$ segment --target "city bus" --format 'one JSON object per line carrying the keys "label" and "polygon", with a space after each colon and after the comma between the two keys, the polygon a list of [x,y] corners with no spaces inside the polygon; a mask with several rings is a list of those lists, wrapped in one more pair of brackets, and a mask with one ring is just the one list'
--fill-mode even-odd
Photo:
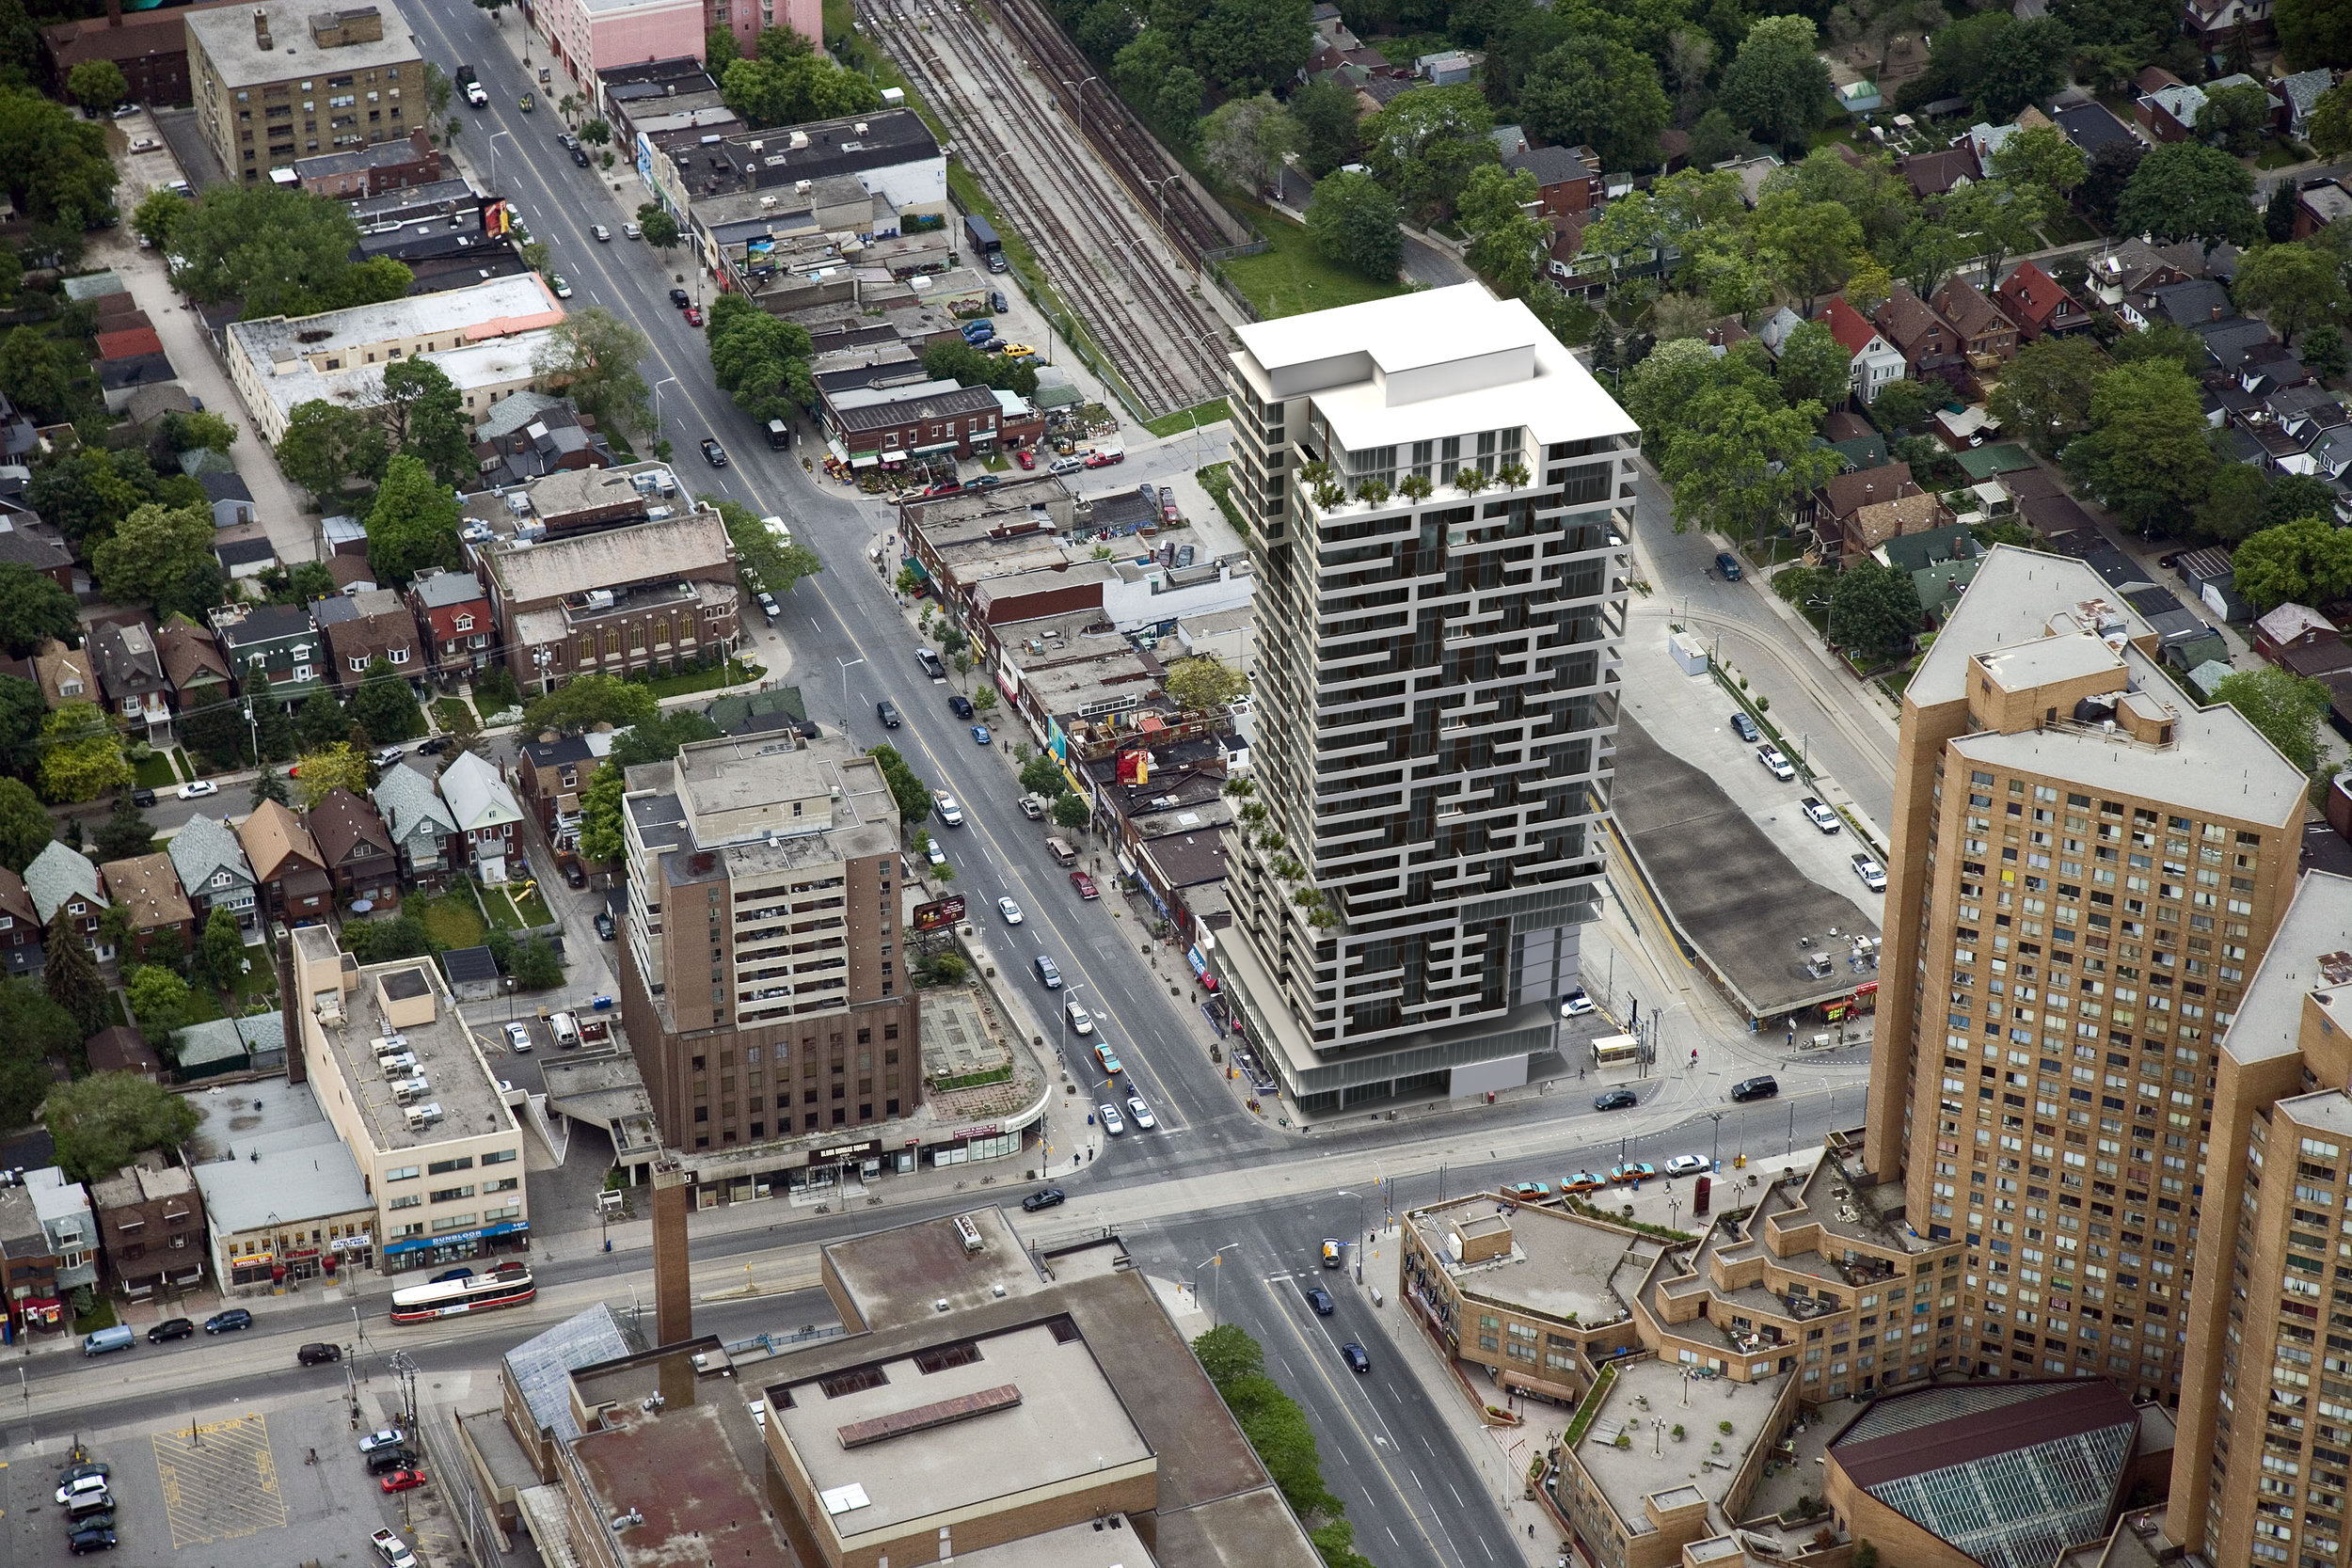
{"label": "city bus", "polygon": [[521,1263],[509,1262],[489,1273],[414,1286],[393,1291],[389,1314],[393,1323],[416,1323],[527,1303],[535,1297],[535,1286],[529,1271]]}

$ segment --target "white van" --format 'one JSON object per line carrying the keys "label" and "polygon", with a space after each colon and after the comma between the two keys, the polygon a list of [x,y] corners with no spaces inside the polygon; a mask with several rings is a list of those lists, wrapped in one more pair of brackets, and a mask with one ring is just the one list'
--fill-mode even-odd
{"label": "white van", "polygon": [[579,1046],[580,1037],[577,1022],[570,1012],[558,1012],[550,1016],[548,1022],[553,1039],[560,1049],[570,1049]]}

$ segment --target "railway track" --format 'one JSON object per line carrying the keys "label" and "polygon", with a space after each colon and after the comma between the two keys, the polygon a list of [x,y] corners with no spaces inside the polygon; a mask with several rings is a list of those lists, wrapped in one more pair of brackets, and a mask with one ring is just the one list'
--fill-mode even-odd
{"label": "railway track", "polygon": [[[1197,280],[1181,259],[1182,242],[1160,232],[1084,144],[1068,136],[1036,77],[1025,71],[1004,71],[1003,51],[956,0],[858,0],[859,22],[887,47],[899,66],[953,129],[961,160],[988,183],[1013,220],[1032,233],[1041,255],[1061,276],[1052,278],[1145,409],[1154,415],[1192,406],[1222,392],[1224,325],[1191,293]],[[975,78],[986,84],[978,95],[965,84]]]}
{"label": "railway track", "polygon": [[1009,34],[1017,38],[1027,59],[1058,84],[1083,83],[1094,76],[1092,103],[1080,96],[1079,133],[1105,155],[1105,162],[1138,199],[1152,203],[1165,189],[1168,218],[1191,264],[1199,267],[1205,252],[1232,243],[1188,181],[1177,177],[1180,172],[1115,93],[1110,91],[1067,34],[1034,0],[993,0],[993,7]]}

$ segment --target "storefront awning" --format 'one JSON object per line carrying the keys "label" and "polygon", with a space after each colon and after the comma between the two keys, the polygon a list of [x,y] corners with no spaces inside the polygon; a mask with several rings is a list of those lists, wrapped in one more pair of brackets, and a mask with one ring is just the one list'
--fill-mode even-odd
{"label": "storefront awning", "polygon": [[913,456],[922,456],[955,451],[959,443],[953,439],[946,442],[935,443],[913,449]]}
{"label": "storefront awning", "polygon": [[522,1233],[529,1229],[528,1222],[508,1221],[475,1229],[448,1233],[437,1236],[407,1239],[388,1243],[384,1249],[388,1255],[404,1253],[420,1249],[454,1244]]}
{"label": "storefront awning", "polygon": [[854,454],[850,460],[850,467],[857,468],[875,467],[879,461],[879,455],[870,451]]}

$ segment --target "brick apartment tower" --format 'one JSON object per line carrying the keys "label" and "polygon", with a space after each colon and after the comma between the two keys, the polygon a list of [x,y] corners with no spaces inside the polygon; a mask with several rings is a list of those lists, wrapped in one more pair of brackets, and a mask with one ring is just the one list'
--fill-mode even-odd
{"label": "brick apartment tower", "polygon": [[2102,1375],[2141,1398],[2177,1402],[2214,1098],[2216,1050],[2294,887],[2305,780],[2232,708],[2198,708],[2156,662],[2154,632],[2082,562],[2005,546],[1994,550],[1904,693],[1865,1165],[1878,1180],[1903,1180],[1907,1221],[1926,1238],[1965,1241],[1957,1371],[1994,1376]]}
{"label": "brick apartment tower", "polygon": [[2352,1560],[2344,1516],[2352,1486],[2352,1259],[2342,1250],[2352,1205],[2352,879],[2314,871],[2299,884],[2220,1050],[2204,1204],[2214,1218],[2198,1240],[2198,1273],[2217,1284],[2192,1301],[2166,1535],[2215,1563],[2332,1568]]}
{"label": "brick apartment tower", "polygon": [[652,1185],[652,1219],[658,1346],[680,1344],[693,1338],[689,1239],[690,1189],[683,1169],[673,1160],[666,1159],[654,1167]]}

